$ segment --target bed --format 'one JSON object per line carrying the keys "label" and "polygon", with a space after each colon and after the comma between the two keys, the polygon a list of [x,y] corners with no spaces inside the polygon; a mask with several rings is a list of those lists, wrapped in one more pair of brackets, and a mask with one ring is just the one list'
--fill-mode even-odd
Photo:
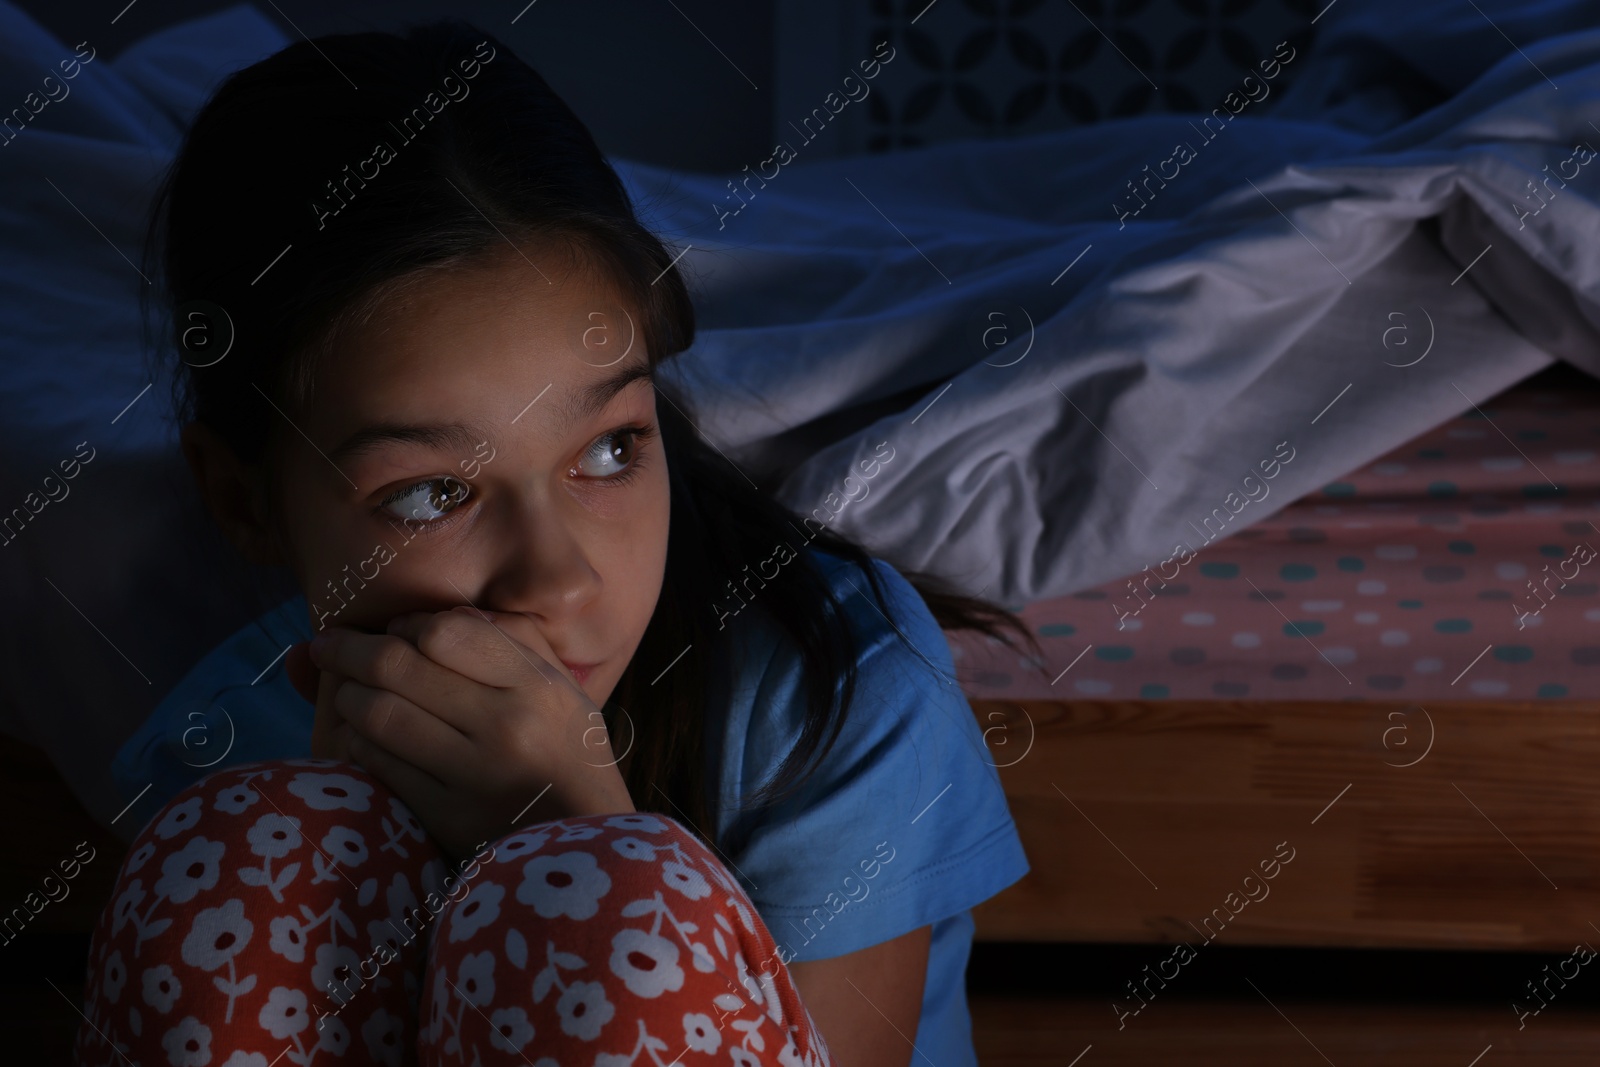
{"label": "bed", "polygon": [[[970,634],[950,634],[960,678],[1004,785],[1030,859],[1031,874],[975,911],[978,942],[970,983],[977,1045],[985,1065],[1060,1064],[1089,1044],[1105,1062],[1239,1062],[1246,1041],[1259,1063],[1292,1062],[1307,1049],[1292,1026],[1264,1030],[1263,1006],[1219,996],[1216,961],[1183,998],[1150,997],[1148,1022],[1118,1017],[1140,1003],[1124,988],[1183,945],[1230,965],[1265,945],[1286,953],[1250,969],[1262,984],[1338,951],[1365,948],[1390,967],[1441,949],[1480,963],[1486,951],[1507,962],[1446,1005],[1417,1004],[1411,988],[1368,1004],[1349,1004],[1350,990],[1301,1000],[1293,1016],[1335,1061],[1393,1051],[1397,1040],[1450,1048],[1467,1033],[1520,1054],[1519,1063],[1560,1063],[1600,1039],[1594,1016],[1564,1012],[1522,1034],[1504,969],[1529,973],[1600,932],[1600,788],[1592,771],[1600,757],[1600,655],[1600,596],[1579,574],[1533,616],[1510,610],[1548,560],[1555,571],[1592,529],[1600,383],[1563,368],[1544,373],[1291,504],[1273,518],[1209,546],[1136,616],[1111,610],[1128,580],[1029,605],[1021,612],[1047,653],[1040,663]],[[64,1049],[81,977],[71,968],[107,895],[125,846],[84,811],[43,753],[10,740],[0,750],[7,804],[40,816],[11,822],[1,898],[21,900],[81,841],[94,853],[68,895],[4,938],[20,980],[7,987],[8,1031],[43,1064]],[[1007,977],[1047,959],[1085,961],[1098,945],[1100,969],[1071,989]],[[1538,468],[1560,476],[1559,491],[1543,492],[1526,476]],[[1502,986],[1506,1003],[1481,1004],[1484,988]],[[1432,982],[1466,964],[1433,961]]]}
{"label": "bed", "polygon": [[[1465,1063],[1491,1047],[1521,1063],[1583,1063],[1600,1039],[1592,992],[1579,1001],[1551,982],[1549,1016],[1527,983],[1576,974],[1573,953],[1600,942],[1600,713],[1600,596],[1576,549],[1594,542],[1600,382],[1561,366],[1541,374],[1297,500],[1273,517],[1206,548],[1172,581],[1134,599],[1126,579],[1027,606],[1022,613],[1046,648],[1042,664],[979,636],[952,635],[959,671],[1024,837],[1033,871],[976,911],[982,983],[973,993],[981,1062],[1006,1065],[1064,1063],[1092,1044],[1097,1063],[1321,1062]],[[1069,960],[1100,973],[1070,985],[1007,981],[1006,970]],[[1208,962],[1183,997],[1146,983],[1154,968],[1181,987],[1173,954],[1182,943]],[[1344,975],[1307,993],[1305,973]],[[1293,854],[1269,882],[1261,864]],[[1385,988],[1382,971],[1405,975]]]}
{"label": "bed", "polygon": [[[978,639],[956,638],[957,666],[1022,830],[1034,873],[978,910],[980,949],[1054,945],[1057,964],[1111,944],[1127,954],[1078,1000],[973,987],[984,1063],[1065,1063],[1093,1044],[1095,1061],[1160,1062],[1181,1049],[1224,1057],[1261,1019],[1208,1024],[1182,1004],[1154,1002],[1139,1023],[1117,1026],[1141,971],[1214,930],[1213,961],[1249,947],[1492,950],[1521,969],[1526,953],[1565,953],[1596,927],[1595,695],[1600,686],[1600,600],[1587,549],[1595,530],[1600,203],[1584,184],[1600,44],[1581,3],[1483,3],[1482,21],[1435,2],[1406,7],[1342,0],[1274,108],[1244,113],[1130,224],[1107,209],[1116,189],[1191,126],[1165,113],[986,145],[981,166],[963,145],[794,166],[726,227],[713,225],[724,178],[618,162],[647,219],[681,248],[705,329],[675,370],[703,430],[753,479],[892,560],[1018,608],[1046,650],[1036,663]],[[60,987],[15,983],[6,1000],[16,1026],[70,1026],[71,961],[133,830],[105,770],[116,747],[199,654],[252,615],[253,585],[193,509],[164,399],[170,382],[135,353],[141,210],[185,120],[219,76],[285,43],[276,27],[244,6],[170,29],[78,75],[74,110],[53,109],[8,145],[0,223],[16,256],[0,258],[6,453],[13,471],[54,470],[86,442],[95,450],[72,491],[19,531],[0,559],[15,618],[0,649],[9,810],[38,813],[12,823],[4,899],[17,900],[81,840],[100,850],[69,898],[39,913],[8,958]],[[1519,1062],[1561,1062],[1598,1035],[1556,1010],[1523,1035],[1507,1005],[1536,967],[1515,973],[1493,1015],[1319,1011],[1327,1049],[1371,1055],[1395,1035],[1464,1035],[1521,1055]],[[20,99],[69,49],[2,3],[0,90]],[[887,441],[897,455],[865,493],[843,476]],[[1285,1046],[1260,1037],[1262,1063],[1308,1053],[1288,1026]],[[1568,183],[1535,210],[1526,188],[1554,170]],[[1271,896],[1240,906],[1241,894],[1275,862]],[[176,514],[140,506],[152,498],[186,501]]]}

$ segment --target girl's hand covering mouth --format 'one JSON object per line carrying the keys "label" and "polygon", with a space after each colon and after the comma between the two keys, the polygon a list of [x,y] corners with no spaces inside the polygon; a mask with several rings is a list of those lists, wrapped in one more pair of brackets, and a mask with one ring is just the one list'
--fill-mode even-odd
{"label": "girl's hand covering mouth", "polygon": [[620,773],[600,711],[575,682],[529,618],[516,613],[486,614],[464,606],[441,612],[418,612],[395,617],[384,635],[333,627],[289,652],[286,666],[298,691],[317,707],[312,736],[312,755],[356,762],[397,792],[451,859],[462,859],[519,826],[573,816],[636,810]]}

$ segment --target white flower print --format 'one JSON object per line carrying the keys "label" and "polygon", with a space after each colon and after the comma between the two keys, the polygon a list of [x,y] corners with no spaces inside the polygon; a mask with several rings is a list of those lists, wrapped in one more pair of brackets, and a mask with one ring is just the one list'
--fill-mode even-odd
{"label": "white flower print", "polygon": [[[406,933],[390,920],[382,919],[374,919],[367,924],[367,932],[374,953],[380,945],[386,945],[398,956],[407,944]],[[414,941],[416,936],[414,932],[411,936]]]}
{"label": "white flower print", "polygon": [[520,1007],[496,1009],[489,1017],[490,1024],[497,1036],[491,1043],[498,1047],[503,1045],[511,1051],[520,1053],[524,1047],[535,1035],[535,1029],[529,1021],[525,1010]]}
{"label": "white flower print", "polygon": [[142,1017],[137,1008],[130,1006],[129,1013],[129,1027],[133,1034],[137,1036],[142,1035]]}
{"label": "white flower print", "polygon": [[156,852],[156,846],[153,842],[147,841],[129,855],[126,870],[129,874],[137,872]]}
{"label": "white flower print", "polygon": [[624,858],[635,860],[654,861],[656,854],[656,847],[636,837],[622,837],[611,841],[611,848]]}
{"label": "white flower print", "polygon": [[390,796],[390,807],[391,815],[402,830],[415,840],[422,841],[426,838],[425,830],[414,814],[398,797]]}
{"label": "white flower print", "polygon": [[380,1008],[362,1025],[361,1032],[369,1054],[387,1067],[399,1067],[402,1059],[404,1031],[402,1018]]}
{"label": "white flower print", "polygon": [[750,1003],[757,1007],[763,1007],[765,1000],[762,987],[750,970],[742,952],[735,951],[734,958],[737,978],[742,986]]}
{"label": "white flower print", "polygon": [[481,929],[498,919],[505,892],[504,886],[494,883],[484,883],[472,887],[467,896],[453,906],[450,913],[450,924],[449,941],[455,942],[469,939]]}
{"label": "white flower print", "polygon": [[130,919],[136,917],[138,905],[144,900],[145,894],[141,879],[135,879],[124,888],[113,906],[113,915],[112,931],[115,935]]}
{"label": "white flower print", "polygon": [[446,970],[442,968],[435,968],[434,973],[433,987],[430,1004],[429,1019],[424,1029],[427,1041],[437,1044],[442,1036],[450,992]]}
{"label": "white flower print", "polygon": [[634,830],[650,833],[657,833],[666,829],[665,824],[653,816],[637,813],[624,813],[607,818],[604,825],[614,828]]}
{"label": "white flower print", "polygon": [[171,1067],[206,1067],[212,1060],[210,1045],[212,1036],[210,1028],[193,1016],[187,1016],[163,1036],[162,1043]]}
{"label": "white flower print", "polygon": [[243,902],[238,898],[232,898],[219,907],[203,909],[195,915],[192,926],[181,947],[182,960],[192,966],[208,972],[224,966],[248,944],[253,931],[253,925],[244,915]]}
{"label": "white flower print", "polygon": [[615,1008],[606,997],[603,986],[596,982],[574,982],[566,987],[558,1001],[557,1006],[563,1032],[584,1040],[592,1040],[598,1036],[603,1026],[615,1015]]}
{"label": "white flower print", "polygon": [[495,958],[493,952],[485,951],[474,954],[469,954],[462,959],[456,984],[458,992],[467,1003],[480,1008],[491,1003],[494,999],[495,987],[493,972]]}
{"label": "white flower print", "polygon": [[269,923],[269,949],[292,962],[300,962],[304,960],[307,941],[305,931],[299,920],[292,916],[285,915],[271,919]]}
{"label": "white flower print", "polygon": [[688,1048],[695,1051],[715,1054],[721,1045],[721,1037],[719,1029],[708,1015],[701,1013],[685,1013],[683,1018],[684,1036]]}
{"label": "white flower print", "polygon": [[313,810],[325,811],[342,809],[361,812],[370,810],[370,798],[373,792],[372,786],[347,774],[331,773],[299,772],[294,775],[287,788]]}
{"label": "white flower print", "polygon": [[300,990],[277,986],[270,991],[267,1001],[259,1011],[258,1023],[276,1039],[283,1040],[299,1033],[312,1023],[307,1008],[307,996]]}
{"label": "white flower print", "polygon": [[119,950],[113,952],[105,964],[105,975],[102,987],[109,1002],[113,1004],[117,1002],[128,978],[127,968]]}
{"label": "white flower print", "polygon": [[616,976],[622,978],[629,991],[642,998],[655,998],[669,991],[676,991],[683,986],[684,972],[678,964],[679,950],[676,944],[661,936],[640,929],[624,929],[613,935],[610,968]]}
{"label": "white flower print", "polygon": [[246,784],[241,783],[217,792],[214,802],[214,809],[233,815],[242,814],[259,799],[259,795]]}
{"label": "white flower print", "polygon": [[343,1058],[350,1045],[350,1033],[345,1024],[336,1017],[329,1015],[321,1018],[318,1023],[319,1029],[316,1047],[329,1052],[336,1058]]}
{"label": "white flower print", "polygon": [[592,855],[582,852],[569,852],[551,856],[538,856],[528,861],[523,868],[524,877],[516,892],[517,901],[533,906],[542,918],[551,918],[566,915],[577,920],[587,920],[598,912],[598,900],[610,890],[611,880]]}
{"label": "white flower print", "polygon": [[419,908],[419,902],[406,877],[403,873],[396,871],[386,892],[386,899],[389,911],[389,918],[402,928],[407,915]]}
{"label": "white flower print", "polygon": [[598,1053],[594,1061],[593,1067],[634,1067],[634,1057],[627,1055],[604,1053]]}
{"label": "white flower print", "polygon": [[226,848],[222,842],[209,840],[201,835],[189,840],[180,850],[167,856],[162,862],[162,876],[155,883],[154,890],[158,898],[164,897],[175,903],[187,903],[203,890],[209,890],[216,886],[220,873],[219,862]]}
{"label": "white flower print", "polygon": [[200,797],[190,797],[185,801],[170,808],[154,828],[154,834],[165,841],[192,827],[198,820],[203,806]]}
{"label": "white flower print", "polygon": [[561,823],[562,833],[555,839],[559,842],[589,840],[598,836],[603,832],[600,827],[584,824],[573,826],[567,826]]}
{"label": "white flower print", "polygon": [[784,1022],[784,1013],[773,976],[770,970],[764,970],[756,976],[764,994],[767,1017],[781,1026]]}
{"label": "white flower print", "polygon": [[349,946],[324,943],[315,948],[315,963],[312,969],[312,984],[315,989],[321,990],[330,989],[330,984],[351,991],[361,988],[362,978],[358,970],[362,961],[361,957]]}
{"label": "white flower print", "polygon": [[528,949],[525,938],[515,927],[507,929],[505,941],[505,956],[519,969],[525,969],[528,961]]}
{"label": "white flower print", "polygon": [[360,866],[368,857],[368,851],[363,837],[358,830],[342,826],[334,826],[324,837],[321,843],[323,849],[336,863],[354,868]]}
{"label": "white flower print", "polygon": [[668,886],[676,890],[689,899],[696,900],[709,896],[711,892],[709,884],[701,873],[685,864],[674,860],[668,860],[662,864],[663,881]]}
{"label": "white flower print", "polygon": [[785,1033],[785,1043],[778,1053],[778,1061],[781,1067],[819,1067],[828,1063],[825,1052],[820,1043],[820,1034],[815,1041],[812,1049],[802,1056],[796,1046],[793,1031]]}
{"label": "white flower print", "polygon": [[507,837],[496,845],[494,856],[496,862],[507,862],[542,848],[549,840],[549,835],[544,832],[522,832]]}
{"label": "white flower print", "polygon": [[262,814],[247,833],[251,851],[256,855],[271,859],[281,859],[301,843],[300,819],[283,815],[276,812]]}
{"label": "white flower print", "polygon": [[220,1067],[271,1067],[266,1056],[260,1053],[246,1053],[242,1051],[235,1051]]}
{"label": "white flower print", "polygon": [[143,1000],[162,1014],[170,1012],[182,990],[182,985],[170,965],[161,964],[144,971],[142,975]]}

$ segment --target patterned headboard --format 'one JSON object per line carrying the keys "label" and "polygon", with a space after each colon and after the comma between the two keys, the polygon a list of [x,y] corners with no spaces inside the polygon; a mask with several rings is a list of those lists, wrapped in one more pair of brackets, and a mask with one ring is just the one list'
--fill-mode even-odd
{"label": "patterned headboard", "polygon": [[[1325,0],[860,0],[778,0],[774,132],[782,140],[833,91],[836,114],[819,135],[809,126],[806,154],[813,157],[891,150],[963,138],[1014,137],[1145,112],[1209,112],[1284,39],[1299,52],[1308,47]],[[862,88],[841,88],[842,73],[891,54],[884,41],[893,49],[892,56]],[[860,98],[839,106],[846,91]]]}

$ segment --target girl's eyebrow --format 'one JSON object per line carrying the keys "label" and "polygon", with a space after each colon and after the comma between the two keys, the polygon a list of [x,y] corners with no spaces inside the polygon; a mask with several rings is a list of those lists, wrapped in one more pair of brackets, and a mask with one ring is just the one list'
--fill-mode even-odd
{"label": "girl's eyebrow", "polygon": [[644,380],[653,381],[653,369],[648,360],[629,363],[610,376],[583,388],[573,390],[559,409],[558,424],[563,432],[575,423],[595,414],[604,408],[614,397],[636,381]]}
{"label": "girl's eyebrow", "polygon": [[[393,423],[379,423],[361,429],[352,434],[329,453],[329,457],[335,464],[376,451],[385,443],[419,444],[437,451],[453,451],[468,455],[492,436],[476,424],[417,425]],[[646,361],[631,363],[609,377],[571,392],[559,409],[558,420],[563,431],[575,423],[602,410],[615,396],[636,381],[653,379],[651,364]]]}
{"label": "girl's eyebrow", "polygon": [[479,443],[488,440],[488,435],[478,427],[469,424],[415,425],[391,423],[379,423],[356,431],[330,452],[329,457],[335,464],[376,451],[385,443],[416,443],[437,451],[450,450],[470,454]]}

